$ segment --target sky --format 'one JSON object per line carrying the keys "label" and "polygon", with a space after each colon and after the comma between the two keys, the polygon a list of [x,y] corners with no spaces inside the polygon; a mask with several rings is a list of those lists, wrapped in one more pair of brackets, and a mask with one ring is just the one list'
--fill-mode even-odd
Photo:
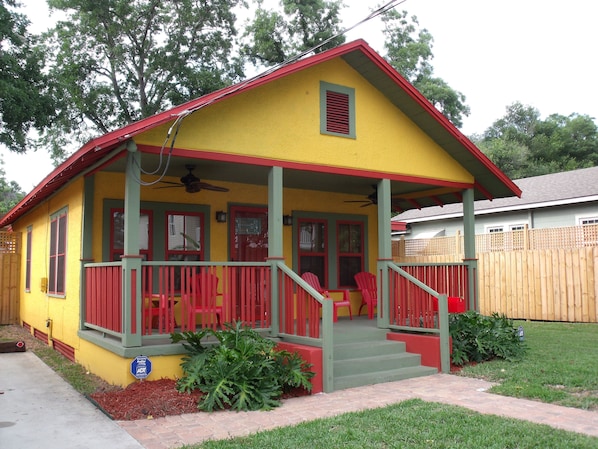
{"label": "sky", "polygon": [[[536,108],[544,118],[553,113],[564,115],[576,113],[598,118],[598,65],[595,60],[598,31],[595,20],[598,15],[598,3],[586,0],[506,0],[498,1],[464,0],[407,0],[396,7],[417,17],[420,27],[428,30],[434,39],[432,64],[435,76],[442,78],[454,89],[464,94],[472,113],[464,118],[461,130],[465,135],[481,134],[495,121],[505,115],[507,107],[516,102]],[[4,149],[0,149],[8,182],[14,179],[27,193],[53,170],[49,157],[39,152],[23,156],[13,154]],[[347,34],[347,40],[364,39],[379,53],[384,54],[381,20],[378,18],[359,26]],[[31,32],[41,32],[53,23],[44,0],[22,0],[25,7],[22,11],[32,22]],[[372,8],[387,0],[343,0],[347,6],[342,13],[344,27],[350,27],[364,19]]]}

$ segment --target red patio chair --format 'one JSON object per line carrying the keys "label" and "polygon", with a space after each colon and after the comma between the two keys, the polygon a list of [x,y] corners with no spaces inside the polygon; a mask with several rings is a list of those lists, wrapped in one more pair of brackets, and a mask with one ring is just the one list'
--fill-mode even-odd
{"label": "red patio chair", "polygon": [[[307,283],[319,293],[323,295],[325,298],[333,301],[333,322],[338,322],[338,308],[343,307],[348,307],[350,319],[352,320],[352,312],[349,294],[349,291],[345,289],[331,290],[326,290],[321,287],[319,279],[316,274],[309,272],[304,272],[301,276]],[[334,300],[328,293],[343,293],[343,299],[339,301]]]}
{"label": "red patio chair", "polygon": [[368,310],[368,319],[373,319],[374,313],[374,308],[377,307],[377,282],[376,277],[374,274],[367,272],[360,272],[354,275],[354,276],[358,289],[362,296],[362,302],[358,313],[361,314],[361,310],[365,305]]}
{"label": "red patio chair", "polygon": [[[183,303],[184,323],[189,330],[195,330],[196,326],[197,315],[215,315],[218,326],[222,327],[221,318],[222,318],[224,299],[224,294],[218,291],[219,279],[217,275],[212,273],[202,273],[197,275],[196,280],[196,285],[191,289],[190,294],[183,294],[181,298]],[[221,305],[218,305],[218,297],[223,298]],[[205,316],[201,321],[206,322]]]}
{"label": "red patio chair", "polygon": [[[448,299],[448,313],[464,313],[466,310],[466,306],[464,298],[457,297],[453,297],[449,296]],[[438,299],[433,296],[433,308],[434,312],[438,312]]]}
{"label": "red patio chair", "polygon": [[144,323],[150,324],[146,326],[149,334],[151,334],[152,328],[158,329],[159,333],[167,333],[174,332],[174,329],[177,325],[174,313],[174,306],[176,302],[175,298],[170,298],[166,295],[162,294],[153,294],[150,298],[146,298],[145,302],[144,317]]}

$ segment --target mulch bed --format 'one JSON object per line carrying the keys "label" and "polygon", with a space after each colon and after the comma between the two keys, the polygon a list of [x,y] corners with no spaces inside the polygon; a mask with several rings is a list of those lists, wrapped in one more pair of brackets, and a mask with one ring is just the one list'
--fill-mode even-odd
{"label": "mulch bed", "polygon": [[[165,378],[151,381],[139,381],[119,390],[105,391],[93,393],[89,397],[104,413],[116,420],[129,420],[150,419],[167,416],[202,412],[196,407],[201,396],[201,392],[197,390],[191,393],[181,393],[176,390],[176,380]],[[283,394],[282,399],[308,395],[304,389],[296,389],[290,392]]]}

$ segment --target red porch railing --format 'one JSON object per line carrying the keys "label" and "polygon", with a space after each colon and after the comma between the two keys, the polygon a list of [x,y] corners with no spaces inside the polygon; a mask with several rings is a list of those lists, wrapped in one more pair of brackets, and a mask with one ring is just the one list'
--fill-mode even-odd
{"label": "red porch railing", "polygon": [[141,317],[141,336],[166,335],[176,331],[194,331],[205,328],[217,329],[227,323],[239,321],[250,327],[271,330],[273,313],[272,307],[276,305],[277,315],[276,332],[300,338],[320,339],[323,298],[284,264],[278,263],[276,282],[272,280],[272,267],[271,263],[213,262],[141,262],[141,303],[131,302],[131,313],[124,314],[122,266],[121,262],[85,264],[85,326],[118,337],[126,328],[123,317],[130,316],[133,333],[138,327],[137,317]]}
{"label": "red porch railing", "polygon": [[437,329],[439,325],[437,318],[438,314],[437,297],[429,290],[452,297],[464,298],[466,305],[469,299],[468,268],[466,264],[400,264],[396,266],[428,288],[426,289],[397,270],[389,270],[390,314],[389,320],[391,325],[431,329]]}
{"label": "red porch railing", "polygon": [[113,263],[111,264],[95,264],[85,267],[85,313],[84,318],[86,322],[111,334],[120,334],[122,330],[123,305],[122,300],[122,267],[120,263]]}

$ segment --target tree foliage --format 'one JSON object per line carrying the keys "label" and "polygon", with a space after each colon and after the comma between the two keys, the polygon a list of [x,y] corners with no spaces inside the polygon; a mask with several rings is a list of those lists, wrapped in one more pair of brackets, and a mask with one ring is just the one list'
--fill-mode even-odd
{"label": "tree foliage", "polygon": [[338,46],[344,42],[344,36],[338,34],[341,30],[340,11],[343,6],[342,2],[337,0],[330,1],[318,0],[280,0],[280,10],[269,10],[264,8],[262,0],[255,0],[257,8],[254,19],[246,26],[244,36],[245,42],[242,48],[243,53],[252,63],[270,65],[284,62],[290,58],[317,46],[316,53]]}
{"label": "tree foliage", "polygon": [[240,2],[233,0],[215,0],[208,2],[193,0],[108,0],[99,2],[95,0],[48,0],[50,7],[67,15],[46,35],[46,43],[53,57],[50,69],[51,77],[57,81],[55,94],[60,100],[57,124],[44,137],[55,159],[62,158],[72,136],[80,142],[230,84],[241,77],[241,62],[233,54],[236,17],[232,9]]}
{"label": "tree foliage", "polygon": [[25,194],[20,187],[17,182],[13,181],[8,182],[5,177],[6,173],[3,167],[4,162],[0,158],[0,217],[4,215],[12,209],[25,195]]}
{"label": "tree foliage", "polygon": [[517,102],[507,107],[506,116],[497,120],[480,136],[473,137],[480,148],[498,167],[510,177],[515,179],[589,167],[598,165],[598,127],[592,118],[587,115],[573,114],[567,116],[553,114],[542,120],[537,109]]}
{"label": "tree foliage", "polygon": [[12,151],[21,153],[25,151],[30,143],[27,137],[28,132],[33,128],[41,131],[51,123],[53,112],[53,105],[47,89],[48,83],[47,77],[43,74],[44,60],[42,51],[36,44],[36,40],[27,30],[29,23],[28,19],[14,10],[18,5],[15,0],[0,0],[0,142],[8,147]]}
{"label": "tree foliage", "polygon": [[471,110],[465,103],[466,98],[463,94],[453,89],[442,79],[434,76],[431,61],[433,57],[432,47],[433,41],[432,35],[425,29],[419,29],[419,24],[416,16],[408,17],[407,11],[389,10],[382,18],[384,27],[386,58],[393,67],[414,86],[457,127],[461,127],[463,123],[463,116],[468,116]]}

